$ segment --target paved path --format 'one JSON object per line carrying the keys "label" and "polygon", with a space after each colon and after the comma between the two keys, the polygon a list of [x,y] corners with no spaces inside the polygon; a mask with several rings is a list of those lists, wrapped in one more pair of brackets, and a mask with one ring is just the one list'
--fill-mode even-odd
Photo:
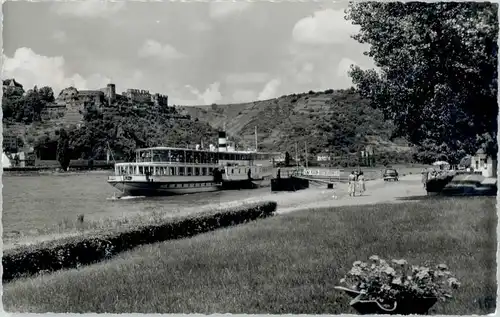
{"label": "paved path", "polygon": [[422,186],[420,175],[409,175],[400,178],[400,182],[385,182],[381,180],[368,181],[366,184],[366,191],[363,196],[350,197],[347,192],[346,184],[334,191],[323,189],[318,193],[317,189],[304,190],[303,192],[289,193],[293,195],[302,196],[302,201],[297,201],[292,197],[283,197],[283,199],[275,199],[278,203],[277,214],[283,214],[299,210],[337,206],[361,205],[382,203],[403,202],[397,198],[427,195]]}

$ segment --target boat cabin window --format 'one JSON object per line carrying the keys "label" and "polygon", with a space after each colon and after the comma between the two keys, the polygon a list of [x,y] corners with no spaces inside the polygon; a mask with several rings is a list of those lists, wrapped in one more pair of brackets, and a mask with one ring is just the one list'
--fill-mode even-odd
{"label": "boat cabin window", "polygon": [[178,175],[180,176],[184,176],[185,174],[185,167],[178,167]]}
{"label": "boat cabin window", "polygon": [[195,171],[195,175],[198,176],[200,175],[200,168],[199,167],[195,167],[194,169]]}
{"label": "boat cabin window", "polygon": [[207,169],[208,168],[205,167],[201,168],[202,172],[201,170],[201,175],[204,176],[208,175],[207,174]]}
{"label": "boat cabin window", "polygon": [[192,151],[185,151],[185,162],[188,163],[193,163],[194,160],[193,153]]}
{"label": "boat cabin window", "polygon": [[187,173],[186,171],[187,176],[192,176],[192,167],[187,167]]}
{"label": "boat cabin window", "polygon": [[176,168],[174,167],[169,167],[169,174],[167,174],[173,176],[177,175],[176,172]]}
{"label": "boat cabin window", "polygon": [[157,172],[156,173],[161,176],[168,175],[167,173],[168,171],[166,167],[158,167],[156,168]]}
{"label": "boat cabin window", "polygon": [[213,173],[214,168],[210,167],[209,166],[208,171],[209,175],[212,175]]}

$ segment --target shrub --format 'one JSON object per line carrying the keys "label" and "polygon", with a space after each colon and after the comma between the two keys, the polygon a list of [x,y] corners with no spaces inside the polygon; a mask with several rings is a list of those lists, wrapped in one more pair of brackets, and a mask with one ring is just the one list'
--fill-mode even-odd
{"label": "shrub", "polygon": [[167,219],[164,223],[145,225],[125,230],[116,230],[116,232],[98,233],[92,235],[71,237],[44,242],[36,245],[23,246],[5,251],[2,259],[3,269],[3,283],[7,282],[19,277],[32,275],[43,272],[48,272],[66,268],[72,268],[97,262],[101,260],[143,244],[154,243],[167,240],[187,237],[220,228],[243,223],[272,215],[277,206],[276,202],[269,201],[260,203],[248,204],[225,210],[209,211],[181,218]]}

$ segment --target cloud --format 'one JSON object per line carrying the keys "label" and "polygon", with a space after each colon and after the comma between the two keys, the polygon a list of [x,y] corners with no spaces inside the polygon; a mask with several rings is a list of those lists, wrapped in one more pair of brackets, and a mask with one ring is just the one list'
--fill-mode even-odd
{"label": "cloud", "polygon": [[126,6],[124,1],[119,2],[115,2],[95,0],[86,0],[84,1],[71,1],[54,3],[52,7],[55,12],[60,15],[73,16],[85,18],[105,18],[119,12]]}
{"label": "cloud", "polygon": [[154,57],[164,60],[168,60],[179,59],[185,56],[181,53],[174,47],[168,44],[161,45],[163,44],[151,39],[149,39],[144,42],[143,46],[139,49],[138,53],[139,57],[143,58]]}
{"label": "cloud", "polygon": [[85,78],[79,74],[74,74],[68,77],[65,73],[65,62],[64,58],[60,56],[50,57],[39,55],[29,48],[24,47],[16,50],[12,58],[4,55],[4,62],[2,72],[2,78],[14,78],[23,85],[25,89],[29,89],[36,85],[39,86],[51,86],[56,94],[65,87],[73,86],[78,89],[96,89],[104,86],[110,82],[109,78],[100,74],[93,74]]}
{"label": "cloud", "polygon": [[309,84],[313,82],[314,71],[315,69],[314,64],[310,62],[306,62],[296,71],[295,76],[297,83],[302,84]]}
{"label": "cloud", "polygon": [[255,91],[246,89],[238,89],[233,92],[232,97],[232,101],[236,103],[249,102],[253,101],[256,99],[257,95]]}
{"label": "cloud", "polygon": [[211,2],[209,8],[209,16],[213,19],[222,19],[234,14],[239,14],[250,7],[252,3],[247,1],[229,2]]}
{"label": "cloud", "polygon": [[281,80],[276,78],[270,81],[265,85],[264,89],[260,92],[258,96],[258,100],[265,100],[275,98],[277,95],[277,90],[281,85]]}
{"label": "cloud", "polygon": [[206,105],[218,102],[222,99],[222,96],[219,90],[220,88],[220,82],[215,82],[211,84],[210,84],[208,88],[202,93],[200,93],[198,89],[196,89],[189,85],[184,86],[189,89],[191,93],[197,96],[199,101]]}
{"label": "cloud", "polygon": [[52,34],[52,38],[56,41],[60,43],[62,43],[66,41],[67,40],[67,36],[65,32],[61,30],[57,30]]}
{"label": "cloud", "polygon": [[348,58],[344,58],[346,57],[342,58],[338,64],[337,71],[337,76],[339,77],[351,79],[350,78],[348,75],[348,71],[350,70],[351,65],[356,64],[358,64],[356,62]]}
{"label": "cloud", "polygon": [[208,23],[201,21],[194,21],[194,22],[190,24],[191,31],[192,30],[196,32],[207,32],[212,30],[212,25]]}
{"label": "cloud", "polygon": [[350,21],[345,20],[343,10],[338,10],[327,9],[314,12],[313,16],[306,17],[298,21],[295,25],[292,32],[293,40],[298,43],[307,44],[343,44],[350,41],[354,41],[350,36],[354,34],[358,31],[358,26],[353,25]]}
{"label": "cloud", "polygon": [[227,75],[226,78],[226,83],[231,84],[243,84],[262,83],[266,82],[270,76],[266,73],[256,72],[250,72],[248,73],[232,73]]}

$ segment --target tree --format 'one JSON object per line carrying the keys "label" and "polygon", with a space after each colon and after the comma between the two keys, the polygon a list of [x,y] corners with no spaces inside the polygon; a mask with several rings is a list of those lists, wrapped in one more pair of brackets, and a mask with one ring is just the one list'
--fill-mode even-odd
{"label": "tree", "polygon": [[68,168],[70,163],[71,157],[71,150],[69,144],[69,140],[70,142],[69,136],[65,129],[61,129],[59,132],[59,137],[57,145],[57,152],[56,150],[57,159],[60,164],[61,167],[65,172]]}
{"label": "tree", "polygon": [[54,93],[51,87],[45,86],[38,90],[38,93],[40,98],[44,104],[44,106],[55,101]]}
{"label": "tree", "polygon": [[42,99],[42,96],[36,86],[32,89],[28,90],[24,96],[23,95],[22,102],[23,106],[22,111],[18,112],[17,120],[26,123],[30,123],[36,121],[41,121],[41,113],[46,105],[46,101]]}
{"label": "tree", "polygon": [[[346,18],[360,27],[360,32],[353,37],[359,42],[371,45],[366,55],[372,57],[378,69],[364,70],[353,66],[350,73],[357,90],[371,101],[372,107],[382,110],[387,118],[393,120],[396,129],[393,136],[403,136],[420,148],[436,145],[447,151],[444,155],[452,156],[459,151],[470,153],[482,145],[479,137],[485,134],[496,140],[498,107],[497,100],[497,40],[498,34],[497,3],[451,2],[424,3],[420,2],[405,3],[360,2],[349,4]],[[496,155],[489,146],[489,154]]]}
{"label": "tree", "polygon": [[24,90],[22,86],[20,87],[16,86],[10,87],[12,86],[7,86],[3,88],[2,104],[3,116],[5,118],[16,118],[18,113],[23,107],[23,100]]}

